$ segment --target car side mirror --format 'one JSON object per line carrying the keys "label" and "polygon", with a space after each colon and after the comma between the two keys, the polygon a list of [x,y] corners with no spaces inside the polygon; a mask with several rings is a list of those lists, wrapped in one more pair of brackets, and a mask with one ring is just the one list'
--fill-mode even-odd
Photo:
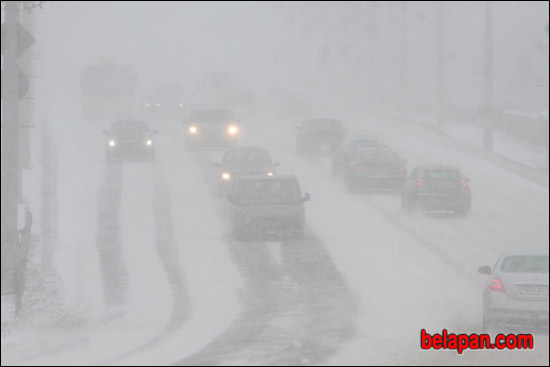
{"label": "car side mirror", "polygon": [[464,177],[465,181],[470,182],[470,179],[466,177],[465,178]]}
{"label": "car side mirror", "polygon": [[221,168],[223,165],[221,162],[216,162],[215,161],[214,166],[217,167]]}
{"label": "car side mirror", "polygon": [[408,163],[408,161],[404,159],[403,160],[402,158],[401,163],[404,164]]}
{"label": "car side mirror", "polygon": [[108,134],[107,130],[103,130],[102,134],[104,135],[108,135]]}
{"label": "car side mirror", "polygon": [[226,198],[228,202],[233,203],[235,203],[235,200],[232,194],[227,194]]}
{"label": "car side mirror", "polygon": [[478,268],[478,273],[485,274],[491,275],[491,267],[489,266],[482,266]]}
{"label": "car side mirror", "polygon": [[302,128],[299,126],[295,126],[294,128],[295,130],[299,130]]}
{"label": "car side mirror", "polygon": [[310,199],[310,195],[309,193],[305,193],[303,198],[302,201],[305,202],[309,201]]}
{"label": "car side mirror", "polygon": [[280,163],[278,162],[274,162],[273,165],[274,167],[279,166],[280,166]]}
{"label": "car side mirror", "polygon": [[152,134],[157,134],[160,132],[158,130],[154,130],[153,129]]}
{"label": "car side mirror", "polygon": [[182,121],[184,125],[185,125],[189,124],[189,120],[187,119],[183,119]]}

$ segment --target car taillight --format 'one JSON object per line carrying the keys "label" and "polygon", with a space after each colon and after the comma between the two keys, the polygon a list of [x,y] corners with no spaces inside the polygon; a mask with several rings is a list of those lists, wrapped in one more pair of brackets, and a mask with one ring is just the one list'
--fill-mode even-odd
{"label": "car taillight", "polygon": [[504,293],[505,291],[502,283],[500,279],[498,278],[494,278],[491,280],[491,284],[489,285],[489,289],[500,292]]}
{"label": "car taillight", "polygon": [[355,169],[356,169],[357,172],[359,172],[363,171],[363,166],[361,165],[356,165]]}
{"label": "car taillight", "polygon": [[399,173],[400,172],[403,172],[404,170],[404,166],[403,168],[402,166],[398,168]]}
{"label": "car taillight", "polygon": [[422,185],[422,178],[418,178],[416,185],[416,187],[420,188]]}
{"label": "car taillight", "polygon": [[467,187],[467,183],[465,179],[462,179],[461,183],[462,181],[462,187],[465,188]]}

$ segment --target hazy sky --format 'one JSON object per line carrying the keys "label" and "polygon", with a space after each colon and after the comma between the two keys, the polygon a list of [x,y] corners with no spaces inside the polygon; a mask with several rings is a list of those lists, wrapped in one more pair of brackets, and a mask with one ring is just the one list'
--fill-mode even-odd
{"label": "hazy sky", "polygon": [[[404,9],[403,4],[390,2],[360,3],[233,3],[118,2],[106,3],[81,2],[51,2],[33,12],[36,16],[36,46],[44,58],[39,66],[46,80],[54,80],[72,95],[84,66],[112,58],[118,62],[132,65],[140,80],[139,88],[144,91],[166,83],[181,83],[189,95],[210,72],[227,72],[242,86],[258,93],[271,88],[279,88],[288,92],[305,94],[315,101],[357,98],[359,102],[374,90],[377,97],[387,102],[401,93],[405,74],[409,101],[418,108],[431,109],[436,99],[436,76],[437,4],[430,2],[409,3]],[[548,61],[548,2],[503,2],[494,4],[494,30],[495,104],[507,108],[535,112],[547,109]],[[446,3],[445,12],[445,49],[447,94],[450,104],[476,106],[481,101],[483,89],[484,35],[484,3],[460,3]]]}

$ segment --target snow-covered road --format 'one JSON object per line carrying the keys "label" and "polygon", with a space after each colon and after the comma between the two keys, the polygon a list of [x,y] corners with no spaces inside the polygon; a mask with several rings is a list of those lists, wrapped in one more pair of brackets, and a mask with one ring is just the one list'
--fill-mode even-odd
{"label": "snow-covered road", "polygon": [[[70,327],[62,323],[50,330],[2,336],[2,364],[305,364],[548,364],[548,331],[535,331],[535,351],[467,351],[459,357],[454,351],[422,351],[419,347],[420,329],[439,333],[444,327],[453,332],[480,332],[483,276],[476,272],[479,265],[492,265],[501,251],[514,248],[548,248],[548,188],[531,182],[474,157],[402,132],[383,121],[369,122],[369,131],[373,131],[408,160],[409,169],[420,163],[440,162],[458,165],[471,180],[473,196],[471,216],[460,218],[438,215],[403,215],[398,196],[387,194],[350,194],[341,180],[330,175],[329,157],[300,157],[295,154],[292,126],[267,121],[248,127],[243,143],[267,147],[275,161],[281,162],[280,173],[296,173],[303,190],[313,197],[306,205],[307,237],[302,241],[262,242],[236,242],[231,239],[225,200],[215,195],[215,163],[221,154],[210,152],[186,152],[182,145],[182,127],[173,122],[160,123],[156,163],[104,163],[100,136],[93,127],[69,132],[82,144],[80,151],[74,143],[60,144],[60,204],[61,242],[58,255],[69,313],[77,314],[80,322]],[[361,132],[361,123],[349,124],[351,132]]]}

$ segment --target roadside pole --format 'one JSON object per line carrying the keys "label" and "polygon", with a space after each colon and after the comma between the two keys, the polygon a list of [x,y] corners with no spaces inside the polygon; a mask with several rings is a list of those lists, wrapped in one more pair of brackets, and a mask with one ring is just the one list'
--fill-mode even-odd
{"label": "roadside pole", "polygon": [[493,130],[494,126],[493,101],[493,37],[492,14],[492,2],[488,0],[485,4],[485,43],[484,72],[484,123],[483,144],[485,151],[492,151],[493,147]]}
{"label": "roadside pole", "polygon": [[19,132],[18,109],[19,89],[18,46],[18,19],[20,8],[20,1],[5,1],[5,21],[2,27],[2,51],[4,59],[3,67],[2,88],[3,113],[2,120],[1,169],[1,254],[1,286],[2,294],[14,293],[14,273],[17,260],[18,236],[17,221],[19,176],[18,169],[18,144]]}
{"label": "roadside pole", "polygon": [[437,35],[436,47],[437,49],[437,104],[436,112],[437,110],[437,125],[442,128],[445,124],[445,120],[447,111],[446,105],[445,86],[445,36],[444,18],[445,12],[445,4],[443,1],[439,1],[437,5],[438,6]]}

